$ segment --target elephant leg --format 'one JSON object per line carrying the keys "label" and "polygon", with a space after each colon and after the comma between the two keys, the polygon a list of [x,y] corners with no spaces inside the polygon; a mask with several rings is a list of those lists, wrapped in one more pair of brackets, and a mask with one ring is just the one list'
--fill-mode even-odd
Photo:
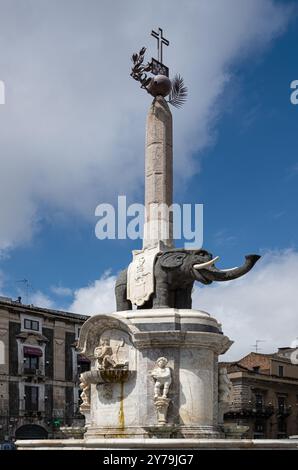
{"label": "elephant leg", "polygon": [[191,309],[192,309],[192,298],[193,286],[192,286],[186,289],[186,307],[184,308]]}
{"label": "elephant leg", "polygon": [[116,307],[117,311],[133,310],[132,309],[132,305],[131,301],[127,299],[127,290],[126,286],[118,286],[116,289]]}
{"label": "elephant leg", "polygon": [[132,305],[131,301],[127,299],[127,270],[123,270],[119,275],[117,279],[115,289],[116,305],[117,311],[133,310],[132,309]]}
{"label": "elephant leg", "polygon": [[192,291],[192,287],[186,287],[188,288],[181,289],[177,289],[175,292],[175,308],[186,309],[191,309],[192,307],[192,296],[191,298]]}
{"label": "elephant leg", "polygon": [[155,292],[153,298],[153,308],[168,308],[170,307],[169,302],[169,287],[167,283],[165,282],[158,282],[157,280],[156,285]]}

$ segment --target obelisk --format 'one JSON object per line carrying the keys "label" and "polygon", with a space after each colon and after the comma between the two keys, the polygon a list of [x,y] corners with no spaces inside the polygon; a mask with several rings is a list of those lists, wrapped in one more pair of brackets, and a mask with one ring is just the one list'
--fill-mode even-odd
{"label": "obelisk", "polygon": [[[171,93],[172,87],[172,81],[168,78],[169,70],[162,62],[162,44],[169,45],[169,41],[163,37],[162,30],[160,27],[158,33],[152,31],[152,35],[158,39],[158,60],[153,58],[149,64],[144,65],[144,55],[146,48],[142,48],[139,53],[132,56],[133,66],[131,76],[141,84],[153,98],[148,112],[146,126],[145,159],[145,210],[143,240],[143,246],[141,250],[133,250],[133,260],[130,264],[127,271],[127,282],[125,282],[126,296],[128,301],[140,308],[149,300],[154,291],[154,268],[156,257],[160,252],[173,248],[173,215],[172,211],[173,191],[173,160],[172,115],[165,97]],[[146,72],[152,72],[153,77],[148,78]]]}
{"label": "obelisk", "polygon": [[151,247],[173,247],[173,218],[171,210],[173,199],[173,153],[172,130],[172,115],[168,105],[163,96],[157,95],[151,105],[147,116],[146,133],[145,162],[145,218],[143,244],[144,249]]}

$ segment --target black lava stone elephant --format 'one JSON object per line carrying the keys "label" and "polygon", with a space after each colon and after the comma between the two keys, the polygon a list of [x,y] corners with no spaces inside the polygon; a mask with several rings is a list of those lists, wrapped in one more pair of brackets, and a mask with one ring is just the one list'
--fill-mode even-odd
{"label": "black lava stone elephant", "polygon": [[[155,283],[154,290],[149,300],[143,304],[140,308],[144,309],[149,308],[179,308],[190,309],[192,306],[192,291],[194,282],[198,281],[204,284],[210,284],[214,281],[227,281],[232,280],[244,275],[251,270],[260,257],[257,255],[247,255],[245,262],[242,266],[228,270],[220,270],[213,265],[218,258],[213,258],[212,254],[207,251],[202,249],[198,250],[174,249],[157,254],[154,269],[154,279]],[[119,274],[116,283],[115,290],[117,311],[131,310],[132,306],[131,302],[127,297],[127,268]]]}

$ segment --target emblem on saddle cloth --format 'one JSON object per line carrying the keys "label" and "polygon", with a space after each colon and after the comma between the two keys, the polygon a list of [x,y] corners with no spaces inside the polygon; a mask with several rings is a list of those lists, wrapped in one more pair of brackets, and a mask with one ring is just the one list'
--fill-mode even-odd
{"label": "emblem on saddle cloth", "polygon": [[154,291],[154,270],[155,258],[160,251],[160,247],[153,247],[151,248],[147,248],[143,250],[133,250],[133,260],[128,267],[127,278],[127,298],[134,304],[141,307],[145,302],[149,300],[150,296]]}

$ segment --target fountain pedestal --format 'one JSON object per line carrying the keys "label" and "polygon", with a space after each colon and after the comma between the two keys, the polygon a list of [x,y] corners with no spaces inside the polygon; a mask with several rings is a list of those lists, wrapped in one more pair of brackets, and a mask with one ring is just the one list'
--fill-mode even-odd
{"label": "fountain pedestal", "polygon": [[[232,343],[222,332],[220,324],[207,313],[194,310],[165,308],[156,310],[133,310],[91,317],[82,327],[79,343],[80,352],[91,360],[91,371],[80,375],[87,398],[81,408],[81,412],[86,415],[86,432],[85,439],[131,437],[158,437],[162,435],[173,438],[184,438],[221,437],[222,431],[219,424],[218,383],[218,355],[227,351]],[[102,366],[105,361],[108,367]]]}

